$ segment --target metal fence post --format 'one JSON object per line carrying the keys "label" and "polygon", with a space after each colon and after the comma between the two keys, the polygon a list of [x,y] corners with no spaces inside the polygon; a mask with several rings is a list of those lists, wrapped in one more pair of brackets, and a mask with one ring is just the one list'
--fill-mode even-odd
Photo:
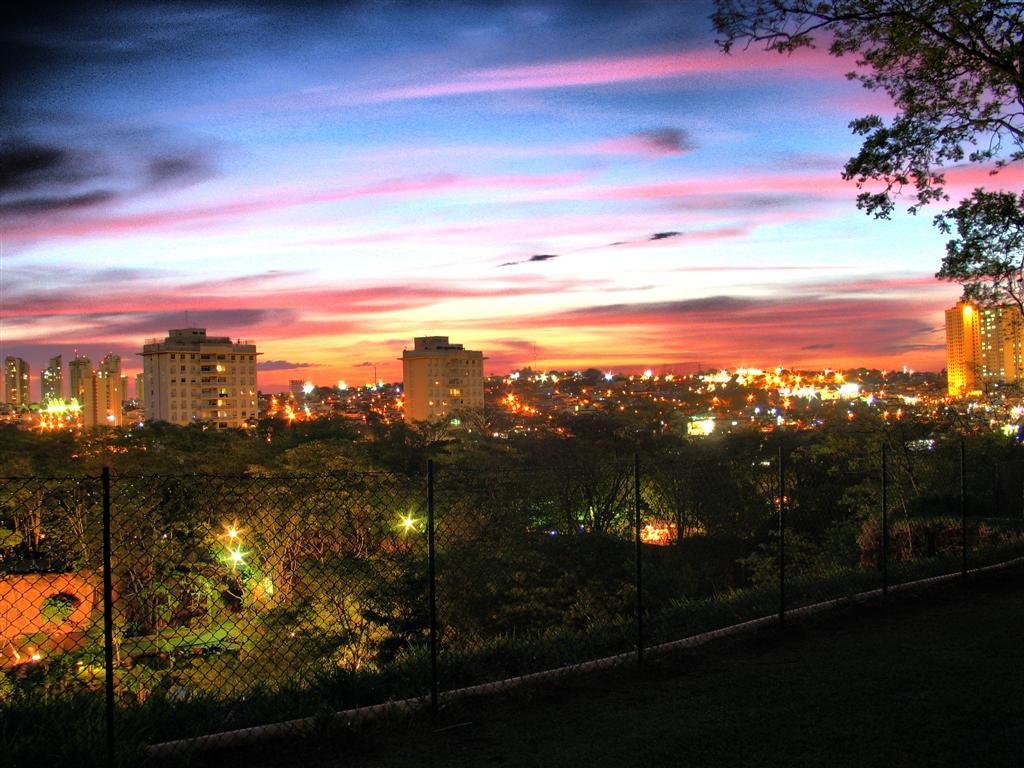
{"label": "metal fence post", "polygon": [[785,454],[783,446],[779,446],[778,469],[779,499],[778,524],[779,552],[778,551],[779,571],[779,627],[785,627],[786,596],[785,591],[785,544],[786,476]]}
{"label": "metal fence post", "polygon": [[434,466],[432,459],[428,461],[427,506],[428,571],[429,631],[431,678],[430,700],[432,713],[436,715],[438,711],[439,689],[438,662],[438,645],[436,587],[435,515],[434,488]]}
{"label": "metal fence post", "polygon": [[966,451],[965,438],[961,437],[960,444],[960,504],[961,526],[962,574],[966,580],[968,569],[967,538],[966,503]]}
{"label": "metal fence post", "polygon": [[111,767],[115,765],[115,732],[114,727],[115,705],[113,627],[113,587],[111,541],[111,508],[110,475],[109,467],[103,466],[101,475],[102,493],[103,614],[104,631],[105,673],[105,728],[107,765]]}
{"label": "metal fence post", "polygon": [[642,567],[642,549],[641,528],[642,524],[639,453],[634,453],[634,506],[635,528],[635,578],[636,600],[637,660],[638,665],[643,665],[644,637],[644,613]]}
{"label": "metal fence post", "polygon": [[882,591],[883,597],[887,595],[888,583],[889,537],[888,512],[888,445],[883,442],[881,448],[881,553]]}

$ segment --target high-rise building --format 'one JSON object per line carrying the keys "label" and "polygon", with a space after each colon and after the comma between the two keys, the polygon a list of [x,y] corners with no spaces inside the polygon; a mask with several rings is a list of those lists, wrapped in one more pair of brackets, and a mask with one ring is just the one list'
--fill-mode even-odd
{"label": "high-rise building", "polygon": [[413,350],[404,350],[402,358],[403,366],[404,412],[406,420],[411,421],[442,419],[460,411],[481,410],[484,404],[483,383],[483,352],[464,349],[463,345],[450,343],[447,336],[415,337]]}
{"label": "high-rise building", "polygon": [[62,356],[58,355],[49,359],[47,367],[43,370],[40,376],[41,392],[40,400],[44,405],[52,401],[63,401],[64,397]]}
{"label": "high-rise building", "polygon": [[986,308],[980,309],[980,329],[981,375],[984,383],[1020,383],[1024,376],[1024,359],[1022,359],[1022,342],[1024,342],[1024,318],[1016,305]]}
{"label": "high-rise building", "polygon": [[99,364],[97,374],[105,378],[115,377],[120,377],[121,373],[121,360],[120,356],[112,353],[108,353],[101,360]]}
{"label": "high-rise building", "polygon": [[960,301],[953,308],[945,310],[947,371],[947,381],[948,393],[952,396],[962,396],[980,389],[980,370],[981,360],[980,337],[980,311],[970,302]]}
{"label": "high-rise building", "polygon": [[7,356],[4,362],[4,373],[6,392],[7,397],[6,402],[12,406],[27,407],[30,402],[30,373],[28,363],[20,357]]}
{"label": "high-rise building", "polygon": [[172,329],[164,340],[151,339],[146,342],[142,350],[145,412],[147,421],[161,420],[176,424],[210,423],[223,428],[244,426],[247,421],[258,417],[256,371],[257,350],[253,341],[233,341],[228,337],[207,336],[205,328]]}
{"label": "high-rise building", "polygon": [[980,308],[969,302],[961,301],[945,312],[948,391],[951,396],[961,396],[980,391],[987,385],[1024,382],[1024,318],[1016,305]]}
{"label": "high-rise building", "polygon": [[143,406],[145,402],[145,381],[143,373],[137,373],[135,380],[135,399],[139,406]]}
{"label": "high-rise building", "polygon": [[106,426],[116,427],[123,425],[123,398],[120,375],[105,375],[98,371],[92,371],[89,377],[81,381],[80,398],[83,427]]}
{"label": "high-rise building", "polygon": [[69,362],[69,399],[74,399],[81,403],[83,389],[85,385],[85,381],[91,377],[92,371],[91,360],[87,357],[79,356],[76,350],[75,358]]}
{"label": "high-rise building", "polygon": [[110,353],[102,358],[96,371],[91,371],[89,376],[80,383],[83,426],[87,427],[96,426],[121,426],[123,422],[123,405],[124,395],[120,356]]}

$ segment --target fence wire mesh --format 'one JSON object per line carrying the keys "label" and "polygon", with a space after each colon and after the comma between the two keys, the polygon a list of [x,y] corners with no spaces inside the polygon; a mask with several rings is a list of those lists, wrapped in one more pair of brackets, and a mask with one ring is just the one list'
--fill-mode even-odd
{"label": "fence wire mesh", "polygon": [[584,473],[542,469],[475,473],[447,467],[438,468],[436,476],[437,544],[437,598],[441,653],[440,678],[442,687],[449,688],[486,683],[628,651],[635,641],[635,553],[630,534],[632,527],[629,501],[633,484],[632,464],[619,462],[592,467]]}
{"label": "fence wire mesh", "polygon": [[[756,449],[739,454],[670,461],[647,460],[641,468],[641,539],[644,543],[643,570],[646,645],[655,645],[763,616],[773,611],[777,603],[777,566],[769,540],[776,524],[777,470],[774,456]],[[760,549],[750,547],[756,541]]]}
{"label": "fence wire mesh", "polygon": [[12,765],[73,765],[76,755],[104,756],[104,655],[102,611],[102,490],[99,478],[33,478],[0,479],[0,718],[3,741],[0,751]]}
{"label": "fence wire mesh", "polygon": [[335,474],[321,477],[115,477],[111,491],[117,664],[116,690],[127,715],[121,721],[127,731],[155,742],[302,718],[423,692],[427,678],[424,663],[426,576],[420,488],[390,475]]}
{"label": "fence wire mesh", "polygon": [[[751,444],[676,455],[480,470],[445,463],[415,477],[365,472],[299,477],[268,472],[246,476],[112,476],[106,496],[102,477],[0,479],[0,659],[1,746],[12,765],[105,763],[104,708],[112,704],[119,763],[144,762],[142,747],[272,723],[294,722],[297,732],[328,713],[478,685],[504,687],[511,678],[578,664],[620,663],[654,646],[815,603],[1024,556],[1024,469],[1011,450],[995,458],[968,440],[948,439],[847,446]],[[103,575],[111,578],[111,646],[105,644]],[[104,507],[109,510],[111,557],[103,562]]]}

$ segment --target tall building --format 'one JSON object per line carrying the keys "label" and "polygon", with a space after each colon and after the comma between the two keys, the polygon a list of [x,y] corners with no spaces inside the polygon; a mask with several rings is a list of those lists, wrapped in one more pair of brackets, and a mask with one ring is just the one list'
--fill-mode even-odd
{"label": "tall building", "polygon": [[135,380],[135,401],[141,406],[143,406],[145,402],[145,394],[144,373],[137,373]]}
{"label": "tall building", "polygon": [[951,396],[961,396],[980,391],[988,385],[1024,382],[1024,320],[1017,306],[978,307],[969,302],[961,301],[945,312],[948,391]]}
{"label": "tall building", "polygon": [[44,405],[52,401],[63,401],[64,397],[62,355],[57,355],[49,360],[47,366],[40,375],[41,393],[40,400]]}
{"label": "tall building", "polygon": [[985,383],[1020,383],[1024,377],[1024,359],[1022,359],[1022,342],[1024,342],[1024,320],[1017,305],[986,308],[980,310],[981,377]]}
{"label": "tall building", "polygon": [[107,426],[115,427],[123,425],[123,397],[120,375],[105,375],[99,371],[92,371],[87,379],[81,380],[80,399],[83,427]]}
{"label": "tall building", "polygon": [[4,375],[7,399],[7,403],[14,406],[27,407],[30,402],[30,373],[28,363],[21,358],[9,356],[4,360]]}
{"label": "tall building", "polygon": [[207,336],[205,328],[172,329],[164,340],[151,339],[146,342],[142,350],[145,412],[147,421],[161,420],[176,424],[211,423],[223,428],[244,426],[247,420],[258,417],[256,372],[257,349],[253,341],[233,341],[228,337]]}
{"label": "tall building", "polygon": [[121,376],[121,357],[112,353],[108,353],[101,360],[98,367],[98,374],[104,378]]}
{"label": "tall building", "polygon": [[981,360],[980,339],[980,313],[974,305],[968,302],[960,301],[953,308],[945,310],[947,373],[948,393],[952,396],[962,396],[974,391],[980,390],[980,364]]}
{"label": "tall building", "polygon": [[482,409],[484,404],[483,383],[483,352],[464,349],[463,345],[450,343],[447,336],[415,337],[413,350],[403,350],[404,415],[407,421],[443,419],[459,411]]}
{"label": "tall building", "polygon": [[82,403],[82,394],[86,379],[90,378],[92,374],[91,360],[87,357],[79,356],[76,350],[75,358],[69,362],[69,399],[75,399]]}

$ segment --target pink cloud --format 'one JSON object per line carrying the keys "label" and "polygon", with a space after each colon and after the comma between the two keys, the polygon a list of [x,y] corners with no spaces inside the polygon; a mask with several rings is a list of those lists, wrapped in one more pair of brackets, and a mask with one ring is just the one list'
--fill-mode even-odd
{"label": "pink cloud", "polygon": [[415,195],[446,191],[556,187],[581,182],[588,174],[576,172],[540,175],[512,174],[475,177],[445,174],[384,180],[359,187],[308,191],[295,190],[275,196],[245,199],[221,204],[119,215],[103,215],[79,219],[70,219],[40,226],[29,223],[8,227],[6,235],[14,240],[47,237],[75,237],[89,235],[109,235],[157,229],[171,229],[190,225],[203,224],[297,207],[380,196]]}
{"label": "pink cloud", "polygon": [[272,277],[242,278],[157,287],[150,284],[144,293],[137,285],[112,286],[101,294],[87,287],[81,289],[69,288],[47,293],[28,292],[6,297],[4,308],[23,317],[53,317],[58,316],[144,314],[180,311],[184,305],[191,311],[261,310],[266,311],[292,310],[300,313],[314,306],[318,312],[338,312],[349,316],[370,315],[428,306],[451,300],[522,296],[552,296],[582,290],[608,287],[606,282],[598,280],[546,280],[535,275],[513,275],[494,280],[460,284],[384,284],[344,289],[312,287],[286,288]]}
{"label": "pink cloud", "polygon": [[839,76],[854,67],[852,60],[842,61],[829,56],[825,51],[804,49],[787,56],[761,50],[742,51],[726,57],[716,47],[672,53],[631,55],[612,57],[595,57],[543,64],[491,68],[471,71],[444,82],[385,89],[370,97],[370,101],[379,102],[505,91],[603,85],[713,74],[750,73],[773,76],[784,72],[797,73],[804,77]]}

